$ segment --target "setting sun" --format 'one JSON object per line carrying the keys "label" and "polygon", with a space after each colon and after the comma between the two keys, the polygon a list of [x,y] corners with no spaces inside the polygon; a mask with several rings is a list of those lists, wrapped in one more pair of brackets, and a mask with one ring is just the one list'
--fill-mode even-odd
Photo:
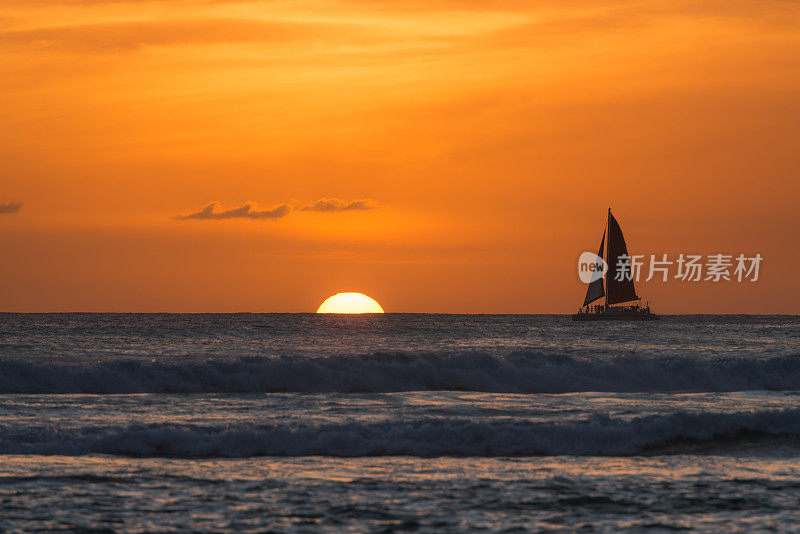
{"label": "setting sun", "polygon": [[349,314],[372,313],[385,313],[379,303],[370,297],[362,293],[354,292],[342,292],[330,297],[323,302],[318,309],[316,313],[344,313]]}

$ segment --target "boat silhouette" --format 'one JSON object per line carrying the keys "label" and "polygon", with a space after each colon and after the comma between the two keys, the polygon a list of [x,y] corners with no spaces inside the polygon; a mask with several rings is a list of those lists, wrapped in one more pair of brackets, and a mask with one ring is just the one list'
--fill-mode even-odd
{"label": "boat silhouette", "polygon": [[[605,261],[608,267],[605,273],[589,283],[584,302],[578,313],[572,315],[572,321],[603,320],[655,320],[659,317],[652,312],[648,302],[644,307],[638,303],[641,299],[636,292],[629,262],[619,262],[620,257],[628,257],[627,246],[620,226],[612,214],[609,207],[607,224],[604,230],[597,256],[599,259],[597,263],[598,273],[603,270],[601,261]],[[604,304],[591,304],[604,297]],[[637,304],[618,305],[633,302]],[[604,259],[604,248],[606,255]]]}

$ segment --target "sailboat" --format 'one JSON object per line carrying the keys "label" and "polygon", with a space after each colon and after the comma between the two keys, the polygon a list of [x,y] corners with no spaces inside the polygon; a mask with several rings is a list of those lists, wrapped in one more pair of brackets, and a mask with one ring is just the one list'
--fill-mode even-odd
{"label": "sailboat", "polygon": [[[625,267],[619,265],[619,257],[628,255],[627,248],[621,228],[609,209],[607,224],[605,228],[597,256],[606,261],[608,268],[606,273],[588,284],[586,296],[583,304],[578,313],[572,315],[572,321],[611,320],[655,320],[659,317],[650,310],[649,302],[644,307],[637,302],[642,299],[637,295],[632,277]],[[591,305],[596,301],[605,297],[604,304]],[[602,262],[598,261],[598,271],[602,270]],[[619,304],[636,302],[637,303],[619,306]],[[604,259],[604,247],[607,253]],[[617,273],[623,271],[622,275]]]}

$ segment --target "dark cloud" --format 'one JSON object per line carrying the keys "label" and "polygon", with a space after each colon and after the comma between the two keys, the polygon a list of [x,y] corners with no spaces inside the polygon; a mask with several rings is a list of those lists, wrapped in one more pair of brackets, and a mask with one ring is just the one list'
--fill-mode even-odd
{"label": "dark cloud", "polygon": [[14,202],[8,203],[0,203],[0,214],[13,214],[18,212],[22,208],[22,203]]}
{"label": "dark cloud", "polygon": [[322,198],[312,204],[306,206],[298,207],[298,211],[333,212],[376,209],[379,205],[373,199],[358,199],[348,202],[335,198]]}
{"label": "dark cloud", "polygon": [[263,210],[256,209],[255,204],[248,202],[237,208],[224,211],[216,212],[215,209],[218,205],[218,202],[212,202],[199,211],[188,215],[177,216],[176,218],[182,220],[188,220],[192,219],[203,220],[216,220],[240,218],[259,220],[273,220],[282,218],[289,214],[291,208],[286,204],[282,204],[271,209]]}
{"label": "dark cloud", "polygon": [[247,202],[239,207],[223,211],[216,211],[219,202],[212,202],[203,207],[200,211],[186,215],[179,215],[174,219],[183,220],[219,220],[239,218],[262,220],[270,219],[274,220],[286,217],[292,210],[301,211],[310,211],[326,213],[349,211],[370,210],[379,207],[378,203],[371,199],[357,199],[350,201],[345,201],[335,198],[322,198],[309,205],[292,207],[290,204],[284,203],[267,210],[258,210],[254,202]]}

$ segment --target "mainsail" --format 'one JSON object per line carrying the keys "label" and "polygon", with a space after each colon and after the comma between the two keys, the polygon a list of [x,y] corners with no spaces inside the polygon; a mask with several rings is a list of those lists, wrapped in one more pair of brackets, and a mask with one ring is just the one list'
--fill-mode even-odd
{"label": "mainsail", "polygon": [[[589,283],[584,303],[583,305],[585,306],[601,298],[605,295],[603,280],[602,274],[598,279]],[[598,258],[598,262],[596,264],[596,272],[602,272],[602,262],[606,233],[604,231],[599,250],[597,254]]]}
{"label": "mainsail", "polygon": [[608,219],[608,237],[607,258],[608,268],[606,284],[606,305],[615,304],[639,299],[635,291],[629,260],[627,268],[618,266],[620,256],[628,256],[627,247],[620,227],[609,208]]}

